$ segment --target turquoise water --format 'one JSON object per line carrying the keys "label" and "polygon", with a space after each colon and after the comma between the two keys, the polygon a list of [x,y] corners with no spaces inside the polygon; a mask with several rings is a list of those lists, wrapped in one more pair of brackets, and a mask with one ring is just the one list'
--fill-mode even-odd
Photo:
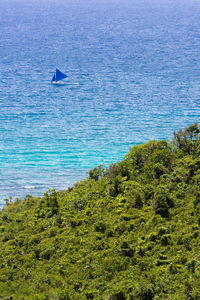
{"label": "turquoise water", "polygon": [[[1,0],[0,5],[0,20],[1,34],[0,52],[1,56],[0,103],[0,203],[7,196],[23,197],[27,194],[42,195],[48,188],[64,189],[81,179],[87,176],[88,170],[100,164],[107,164],[121,160],[131,146],[153,139],[171,139],[173,131],[187,126],[199,120],[200,110],[200,20],[199,15],[200,3],[196,1],[126,1],[87,1],[65,1],[43,0],[39,1]],[[49,84],[56,67],[69,75],[65,86],[54,86]]]}

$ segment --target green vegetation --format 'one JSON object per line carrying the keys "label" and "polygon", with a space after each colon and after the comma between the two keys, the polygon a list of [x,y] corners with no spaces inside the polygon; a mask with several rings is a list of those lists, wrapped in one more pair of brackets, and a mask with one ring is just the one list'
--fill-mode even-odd
{"label": "green vegetation", "polygon": [[121,162],[113,164],[106,170],[101,166],[89,171],[89,177],[65,191],[58,192],[54,190],[47,192],[41,199],[28,196],[23,200],[17,199],[13,203],[10,199],[6,199],[6,205],[0,213],[0,299],[7,299],[54,299],[59,300],[63,299],[144,300],[172,300],[196,300],[200,299],[200,125],[196,123],[183,131],[175,132],[173,141],[169,143],[165,141],[153,141],[131,148],[129,152]]}

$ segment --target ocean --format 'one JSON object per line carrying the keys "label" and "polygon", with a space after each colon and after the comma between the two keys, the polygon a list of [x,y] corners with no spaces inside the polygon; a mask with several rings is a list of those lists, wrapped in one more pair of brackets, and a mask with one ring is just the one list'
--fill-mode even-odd
{"label": "ocean", "polygon": [[[107,166],[111,163],[121,160],[131,147],[153,139],[172,139],[174,130],[182,129],[199,120],[200,112],[200,20],[199,16],[200,2],[195,0],[185,1],[173,0],[130,0],[92,0],[39,0],[1,0],[0,5],[0,124],[0,204],[4,204],[4,199],[11,196],[23,198],[28,194],[40,196],[49,189],[62,190],[87,177],[88,171],[101,164]],[[51,85],[51,79],[56,68],[67,74],[66,84],[61,86]]]}

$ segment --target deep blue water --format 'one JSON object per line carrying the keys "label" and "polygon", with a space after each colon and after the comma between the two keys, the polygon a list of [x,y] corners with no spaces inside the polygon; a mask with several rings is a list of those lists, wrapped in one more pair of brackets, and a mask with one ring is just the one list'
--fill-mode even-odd
{"label": "deep blue water", "polygon": [[[146,1],[111,0],[105,1],[73,0],[28,0],[1,0],[0,5],[0,173],[0,203],[7,196],[23,197],[27,194],[42,195],[48,188],[64,189],[81,179],[87,176],[88,170],[100,164],[107,164],[121,160],[131,146],[153,139],[171,139],[174,131],[187,126],[199,120],[200,110],[200,2],[192,0],[188,1],[168,0]],[[54,86],[49,84],[56,67],[68,74],[67,84],[63,86]]]}

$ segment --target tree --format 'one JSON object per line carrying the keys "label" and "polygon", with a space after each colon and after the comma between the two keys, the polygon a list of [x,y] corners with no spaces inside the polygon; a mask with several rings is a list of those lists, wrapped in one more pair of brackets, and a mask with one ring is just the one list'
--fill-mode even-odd
{"label": "tree", "polygon": [[104,169],[102,165],[101,165],[97,167],[96,167],[93,169],[89,171],[89,176],[90,178],[95,180],[96,181],[97,181],[102,177],[104,173]]}
{"label": "tree", "polygon": [[173,142],[175,146],[179,149],[180,149],[189,154],[190,154],[195,151],[200,139],[200,126],[197,122],[192,125],[188,127],[183,131],[184,130],[179,130],[178,132],[174,132],[174,137]]}
{"label": "tree", "polygon": [[153,207],[155,211],[156,214],[160,214],[162,217],[167,218],[169,215],[169,208],[173,207],[173,202],[169,194],[168,190],[164,187],[160,186],[160,188],[159,186],[155,192],[154,196]]}
{"label": "tree", "polygon": [[58,212],[59,207],[58,202],[58,193],[53,189],[51,190],[47,191],[49,192],[44,193],[44,201],[46,205],[51,211],[52,215],[57,214]]}

